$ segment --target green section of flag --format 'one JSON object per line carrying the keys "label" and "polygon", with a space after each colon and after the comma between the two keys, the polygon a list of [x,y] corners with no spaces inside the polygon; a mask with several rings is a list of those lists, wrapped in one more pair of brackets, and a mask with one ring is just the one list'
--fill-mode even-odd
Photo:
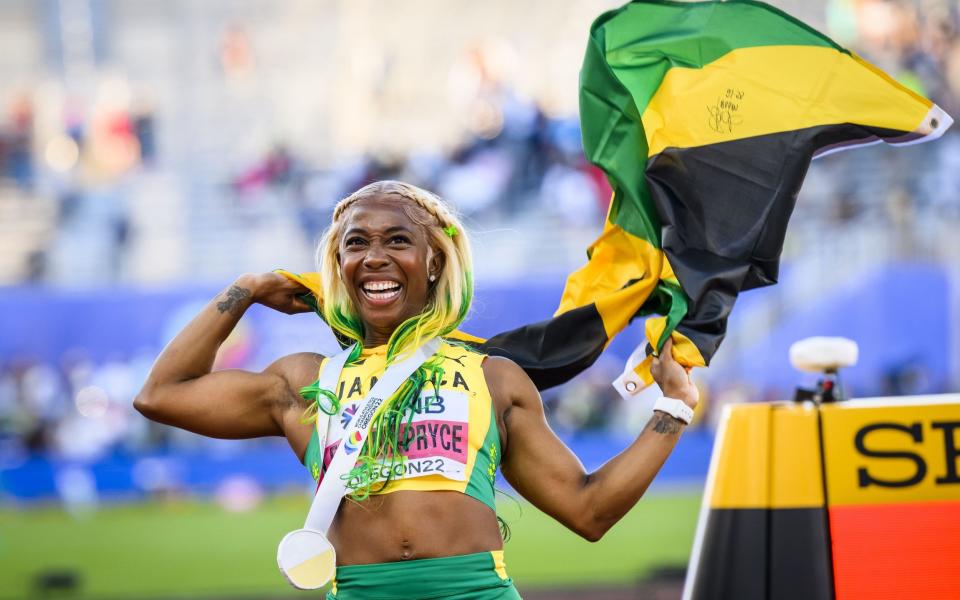
{"label": "green section of flag", "polygon": [[729,0],[725,2],[675,2],[654,0],[631,3],[602,15],[592,24],[591,35],[602,31],[603,51],[607,63],[620,81],[633,94],[638,110],[642,113],[666,72],[673,67],[699,68],[738,48],[779,45],[823,46],[847,52],[827,37],[783,12],[762,3],[743,0]]}
{"label": "green section of flag", "polygon": [[581,73],[580,92],[580,114],[584,151],[589,160],[605,171],[614,191],[614,195],[608,219],[629,233],[659,247],[659,223],[649,192],[643,182],[648,148],[641,121],[641,115],[631,94],[618,80],[606,61],[604,37],[604,29],[595,26],[590,37]]}

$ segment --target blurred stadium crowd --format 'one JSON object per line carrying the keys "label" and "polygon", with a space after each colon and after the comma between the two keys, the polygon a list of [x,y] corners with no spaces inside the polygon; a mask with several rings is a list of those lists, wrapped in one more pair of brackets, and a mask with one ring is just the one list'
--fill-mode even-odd
{"label": "blurred stadium crowd", "polygon": [[[368,181],[393,177],[424,186],[452,202],[476,231],[478,282],[550,278],[559,280],[582,261],[585,246],[599,232],[610,191],[601,173],[583,158],[576,114],[576,76],[589,19],[617,3],[580,0],[532,2],[500,19],[506,0],[442,18],[475,23],[479,34],[427,34],[434,3],[413,1],[402,14],[382,11],[371,2],[208,2],[188,3],[57,0],[45,3],[14,1],[0,5],[0,108],[0,284],[49,286],[52,290],[105,289],[118,285],[224,284],[240,272],[278,267],[311,270],[313,245],[337,200]],[[796,276],[764,297],[749,315],[731,323],[731,348],[763,335],[797,304],[873,266],[907,258],[960,265],[955,231],[960,222],[960,134],[949,134],[941,141],[909,149],[869,148],[815,162],[799,199],[783,258]],[[159,347],[99,364],[78,352],[49,363],[26,356],[0,356],[0,442],[5,452],[52,450],[69,459],[88,460],[116,448],[139,451],[167,444],[201,444],[196,438],[153,425],[132,412],[130,402]],[[955,116],[960,114],[960,2],[931,0],[773,1],[824,30]],[[620,364],[607,358],[591,374],[547,397],[555,424],[565,429],[620,427],[629,432],[643,416],[622,405],[608,385]],[[946,390],[948,381],[916,383],[909,375],[892,383],[901,392]],[[730,383],[714,395],[736,399],[763,395]]]}

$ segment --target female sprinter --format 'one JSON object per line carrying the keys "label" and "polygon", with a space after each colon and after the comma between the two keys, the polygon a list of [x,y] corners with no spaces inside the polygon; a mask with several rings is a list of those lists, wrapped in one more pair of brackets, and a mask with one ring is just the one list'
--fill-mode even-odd
{"label": "female sprinter", "polygon": [[[595,542],[636,504],[677,442],[685,422],[664,412],[656,412],[642,433],[628,448],[591,474],[548,427],[538,391],[522,369],[508,359],[486,356],[449,339],[377,412],[353,473],[360,482],[339,508],[329,533],[339,563],[329,600],[442,598],[484,600],[520,598],[504,568],[501,533],[495,511],[493,483],[497,465],[517,493],[579,535]],[[251,304],[259,303],[287,314],[312,310],[299,297],[306,289],[277,273],[243,275],[207,305],[162,351],[134,405],[148,418],[218,439],[284,435],[295,453],[319,479],[357,402],[388,363],[413,345],[453,332],[467,314],[472,297],[470,248],[463,226],[435,195],[408,184],[388,181],[370,184],[340,202],[318,249],[324,319],[342,337],[357,342],[356,351],[343,368],[336,391],[313,388],[325,358],[309,351],[282,357],[260,373],[233,370],[210,372],[217,350]],[[699,396],[686,371],[671,358],[669,344],[652,370],[664,395],[694,407]],[[326,448],[320,448],[313,422],[332,413]]]}

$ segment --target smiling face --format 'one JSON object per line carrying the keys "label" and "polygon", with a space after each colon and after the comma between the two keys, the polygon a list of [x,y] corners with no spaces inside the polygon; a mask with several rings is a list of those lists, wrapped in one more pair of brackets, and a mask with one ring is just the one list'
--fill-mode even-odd
{"label": "smiling face", "polygon": [[452,333],[466,316],[473,297],[472,262],[469,241],[461,223],[440,198],[430,192],[404,182],[385,180],[371,183],[342,199],[335,207],[331,224],[324,233],[316,250],[321,287],[318,294],[321,316],[341,340],[354,340],[366,347],[388,344],[388,360],[400,356],[430,339]]}
{"label": "smiling face", "polygon": [[390,194],[381,194],[357,200],[342,216],[344,223],[338,247],[338,254],[341,278],[364,326],[365,336],[364,345],[370,347],[385,344],[395,329],[406,320],[423,312],[429,297],[431,270],[435,275],[439,268],[437,255],[432,249],[423,226],[414,221],[407,212],[413,208],[405,205],[406,201]]}

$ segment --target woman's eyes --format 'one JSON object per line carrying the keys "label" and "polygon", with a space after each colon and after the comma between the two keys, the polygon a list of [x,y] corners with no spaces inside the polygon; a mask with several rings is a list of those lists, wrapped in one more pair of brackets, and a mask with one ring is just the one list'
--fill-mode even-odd
{"label": "woman's eyes", "polygon": [[[412,243],[410,237],[403,235],[397,235],[390,237],[386,242],[391,245],[409,245]],[[359,237],[351,237],[344,241],[345,247],[353,247],[365,245],[369,242],[363,238]]]}

